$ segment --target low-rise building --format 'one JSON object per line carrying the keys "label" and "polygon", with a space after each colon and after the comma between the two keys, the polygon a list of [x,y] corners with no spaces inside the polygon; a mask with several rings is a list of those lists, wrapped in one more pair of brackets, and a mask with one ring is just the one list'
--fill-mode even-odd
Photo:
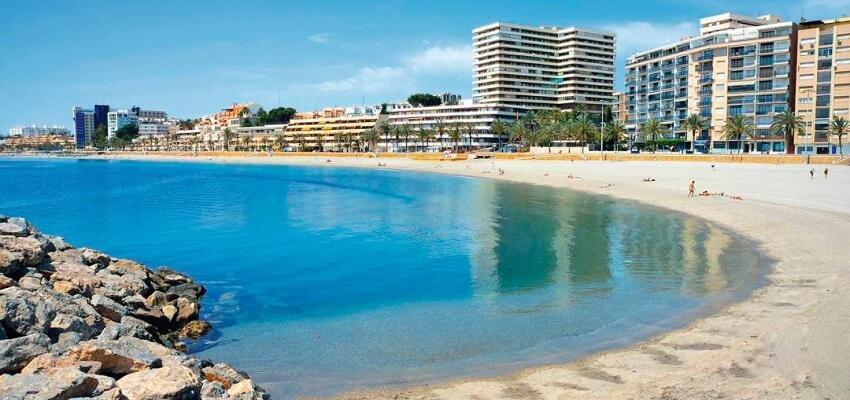
{"label": "low-rise building", "polygon": [[284,146],[302,151],[320,150],[324,151],[331,150],[337,151],[350,150],[353,145],[359,142],[363,133],[375,127],[379,119],[380,107],[353,107],[349,108],[327,108],[320,111],[301,113],[297,113],[290,121],[284,131]]}
{"label": "low-rise building", "polygon": [[9,136],[25,136],[29,137],[34,136],[61,135],[66,136],[70,135],[70,131],[66,128],[61,126],[55,126],[49,127],[45,125],[42,126],[30,125],[28,126],[18,126],[9,129]]}

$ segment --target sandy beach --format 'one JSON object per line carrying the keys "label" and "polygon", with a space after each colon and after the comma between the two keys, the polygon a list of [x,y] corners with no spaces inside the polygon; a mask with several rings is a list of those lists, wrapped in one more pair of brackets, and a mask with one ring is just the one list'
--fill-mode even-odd
{"label": "sandy beach", "polygon": [[[810,165],[718,164],[679,162],[595,162],[492,160],[437,162],[382,157],[386,169],[411,170],[482,177],[567,188],[646,203],[694,215],[729,228],[757,242],[773,262],[767,285],[745,300],[680,329],[627,348],[609,351],[562,365],[541,366],[520,371],[508,376],[467,379],[420,387],[361,392],[344,395],[338,399],[616,399],[849,399],[850,391],[850,251],[850,167],[830,166],[828,180],[823,176],[823,166],[816,166],[814,178],[809,177]],[[140,156],[120,155],[107,158],[234,163],[257,163],[378,168],[376,159],[341,157],[214,157]],[[689,181],[696,180],[696,190],[728,195],[687,198]],[[741,200],[732,200],[729,195],[740,196]]]}

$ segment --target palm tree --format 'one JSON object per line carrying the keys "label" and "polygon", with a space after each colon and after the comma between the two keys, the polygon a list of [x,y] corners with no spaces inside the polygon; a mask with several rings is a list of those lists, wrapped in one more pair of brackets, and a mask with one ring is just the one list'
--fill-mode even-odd
{"label": "palm tree", "polygon": [[447,132],[447,127],[445,123],[444,123],[442,119],[437,119],[437,120],[434,126],[434,130],[439,140],[439,146],[440,150],[442,150],[443,144],[443,137],[446,132]]}
{"label": "palm tree", "polygon": [[577,115],[568,125],[570,136],[575,140],[582,144],[582,152],[586,146],[596,135],[597,129],[595,124],[589,115],[584,113],[579,109]]}
{"label": "palm tree", "polygon": [[843,117],[836,116],[834,115],[832,120],[829,125],[829,132],[834,135],[838,136],[839,150],[842,157],[843,155],[843,148],[842,137],[847,134],[850,129],[850,126],[848,126],[848,121]]}
{"label": "palm tree", "polygon": [[470,152],[472,151],[473,141],[473,136],[475,135],[476,127],[474,123],[467,123],[465,124],[464,125],[464,129],[465,127],[468,137],[468,151]]}
{"label": "palm tree", "polygon": [[682,128],[692,133],[691,148],[692,153],[695,148],[695,142],[699,133],[706,129],[708,125],[706,120],[702,118],[697,114],[690,114],[682,123]]}
{"label": "palm tree", "polygon": [[510,129],[510,124],[500,119],[496,119],[491,123],[490,128],[490,132],[498,138],[498,144],[501,145],[502,143],[502,137],[508,133]]}
{"label": "palm tree", "polygon": [[615,152],[621,143],[628,139],[628,131],[623,123],[619,119],[605,125],[605,137],[602,142],[612,141]]}
{"label": "palm tree", "polygon": [[785,143],[786,153],[793,153],[792,144],[795,133],[805,134],[806,125],[802,118],[789,109],[785,111],[774,115],[771,125],[771,131],[776,135],[780,135],[784,137]]}
{"label": "palm tree", "polygon": [[509,141],[520,144],[528,137],[529,129],[526,124],[526,121],[521,118],[515,121],[511,125],[509,129]]}
{"label": "palm tree", "polygon": [[277,134],[274,139],[273,146],[274,147],[278,148],[279,151],[283,151],[284,144],[285,140],[285,136],[282,134]]}
{"label": "palm tree", "polygon": [[452,123],[448,133],[450,138],[454,144],[453,152],[457,153],[457,149],[461,136],[461,129],[458,123]]}
{"label": "palm tree", "polygon": [[430,129],[425,128],[421,128],[417,130],[417,138],[422,145],[423,143],[423,152],[427,152],[431,138],[434,136],[434,131]]}
{"label": "palm tree", "polygon": [[399,136],[403,138],[405,143],[404,152],[408,152],[409,150],[408,144],[409,140],[413,135],[413,131],[410,125],[404,124],[405,125],[396,126],[397,130],[397,137]]}
{"label": "palm tree", "polygon": [[[728,148],[728,142],[730,138],[734,138],[741,142],[743,141],[744,135],[752,139],[754,136],[755,127],[752,119],[743,115],[737,115],[729,118],[723,129],[723,133],[724,137],[727,142],[727,150]],[[739,155],[741,152],[743,143],[739,143]]]}
{"label": "palm tree", "polygon": [[252,139],[250,135],[245,135],[242,139],[243,147],[243,151],[250,151],[250,146],[252,143]]}
{"label": "palm tree", "polygon": [[667,129],[658,119],[654,118],[650,118],[641,126],[640,130],[642,134],[646,137],[648,135],[653,146],[653,153],[657,152],[657,138],[667,133]]}
{"label": "palm tree", "polygon": [[232,137],[233,137],[233,133],[228,126],[223,131],[224,149],[225,151],[229,151],[229,143]]}
{"label": "palm tree", "polygon": [[379,132],[381,128],[380,126],[376,126],[363,132],[361,135],[361,140],[369,145],[369,150],[374,152],[377,145],[377,143],[381,136]]}
{"label": "palm tree", "polygon": [[[389,150],[389,144],[390,134],[393,133],[393,129],[386,120],[380,120],[375,127],[377,135],[377,138],[374,143],[370,150],[375,151],[377,150],[377,142],[382,138],[386,139],[386,145]],[[399,139],[396,136],[396,146]],[[365,142],[372,144],[371,142],[367,141]]]}
{"label": "palm tree", "polygon": [[324,150],[324,132],[320,131],[318,132],[320,133],[315,134],[316,147],[319,152],[323,152]]}

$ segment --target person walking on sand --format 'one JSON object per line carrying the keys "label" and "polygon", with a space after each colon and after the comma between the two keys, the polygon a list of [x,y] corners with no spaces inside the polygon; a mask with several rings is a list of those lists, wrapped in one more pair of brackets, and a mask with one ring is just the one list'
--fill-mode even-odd
{"label": "person walking on sand", "polygon": [[815,179],[814,178],[815,169],[813,168],[809,170],[811,179]]}
{"label": "person walking on sand", "polygon": [[689,190],[688,196],[689,198],[694,196],[695,194],[695,181],[693,180],[689,183],[688,188],[688,192]]}
{"label": "person walking on sand", "polygon": [[829,168],[828,170],[828,168],[824,168],[824,178],[827,179],[828,179]]}

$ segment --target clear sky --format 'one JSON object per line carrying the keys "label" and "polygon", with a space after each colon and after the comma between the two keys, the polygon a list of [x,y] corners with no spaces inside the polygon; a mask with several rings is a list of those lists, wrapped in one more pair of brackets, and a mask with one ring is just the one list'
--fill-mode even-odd
{"label": "clear sky", "polygon": [[417,91],[471,93],[471,30],[478,25],[499,21],[538,25],[576,26],[614,31],[618,34],[618,69],[628,54],[669,42],[697,32],[699,17],[729,11],[747,15],[777,14],[787,20],[830,18],[850,13],[850,0],[745,1],[707,0],[583,0],[402,1],[398,0],[360,1],[341,0],[283,1],[100,1],[2,0],[0,14],[0,134],[18,124],[72,125],[70,109],[75,105],[91,107],[94,103],[168,111],[174,117],[195,117],[214,112],[234,101],[256,101],[268,109],[280,104],[306,110],[327,106],[398,101]]}

